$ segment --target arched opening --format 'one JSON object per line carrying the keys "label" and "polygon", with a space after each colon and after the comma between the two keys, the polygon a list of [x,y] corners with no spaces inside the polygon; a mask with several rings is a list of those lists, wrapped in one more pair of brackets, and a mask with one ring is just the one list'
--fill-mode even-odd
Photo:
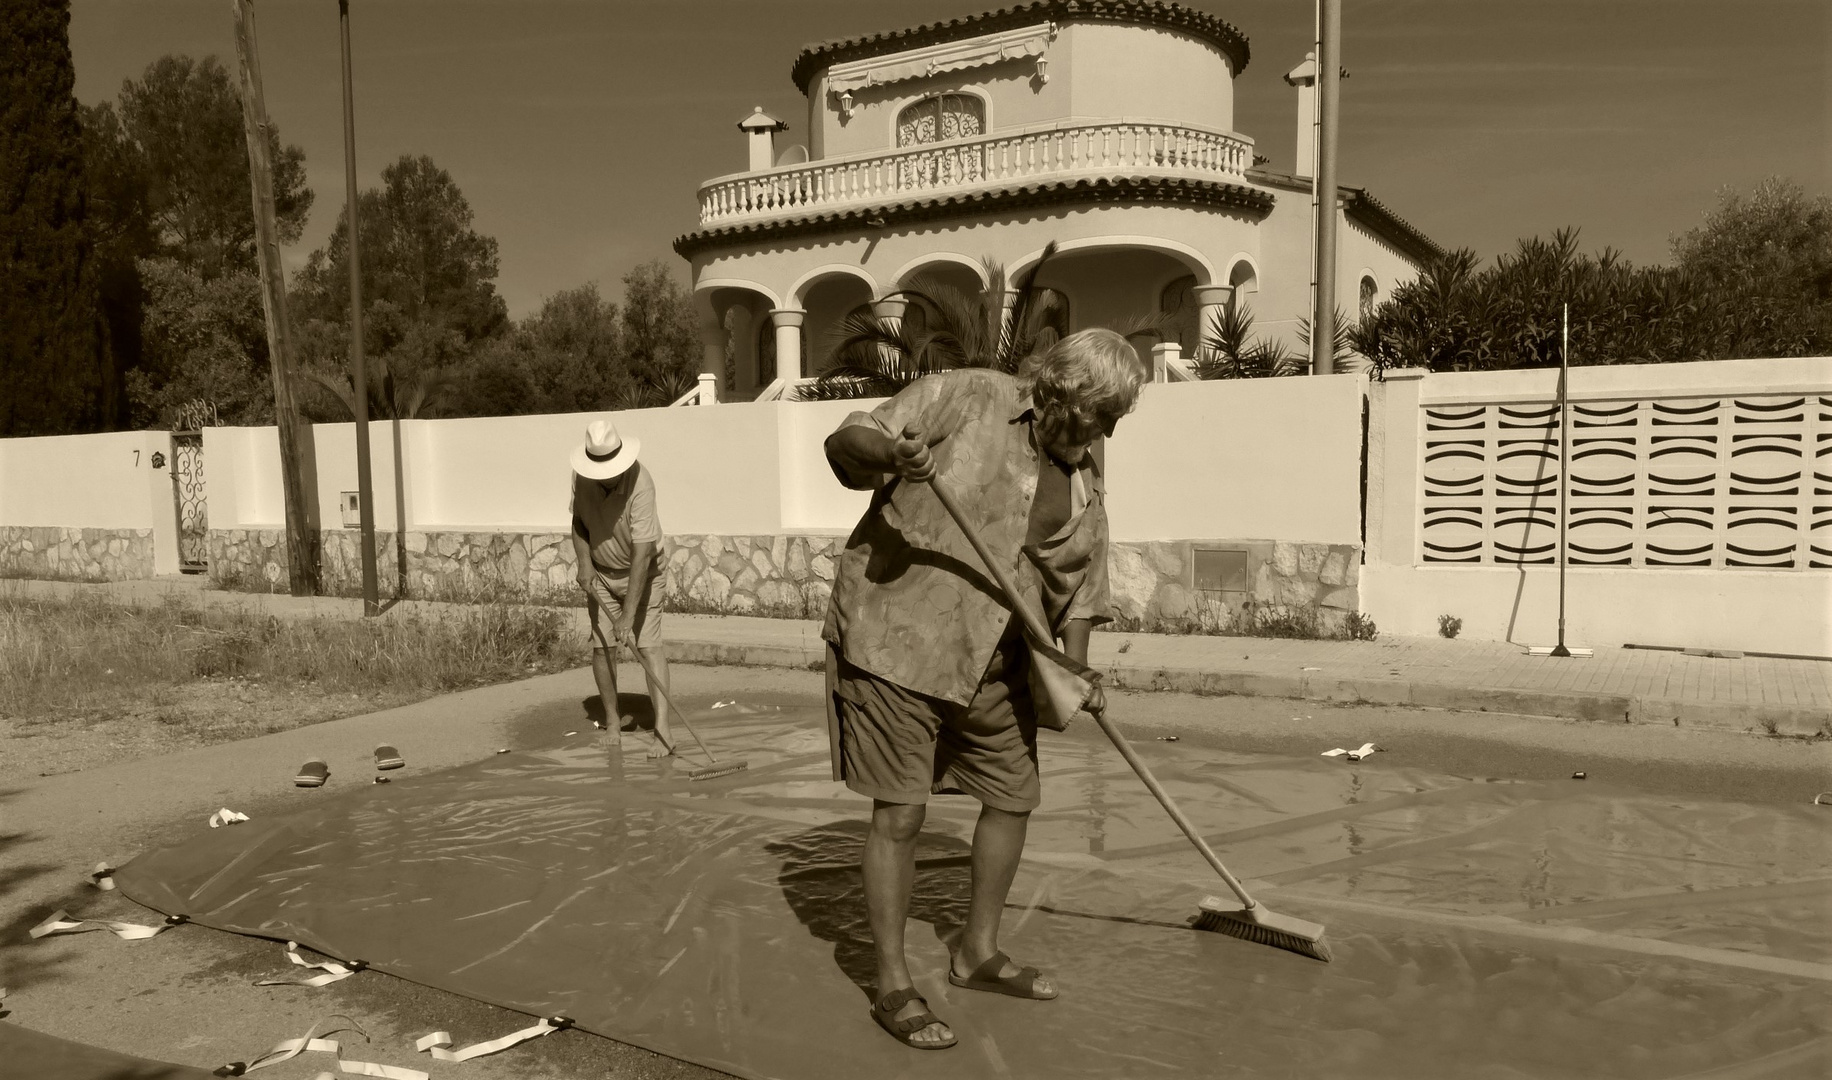
{"label": "arched opening", "polygon": [[1257,273],[1252,264],[1243,259],[1231,266],[1228,283],[1232,288],[1230,308],[1237,310],[1244,306],[1256,310],[1255,302],[1259,288]]}
{"label": "arched opening", "polygon": [[973,182],[981,177],[982,161],[978,147],[949,146],[944,144],[979,136],[986,130],[984,102],[975,95],[949,93],[936,95],[911,104],[899,113],[896,131],[897,147],[905,149],[940,143],[936,149],[902,156],[898,162],[898,185],[904,189]]}
{"label": "arched opening", "polygon": [[924,264],[909,271],[902,276],[898,287],[904,289],[922,289],[926,285],[939,284],[953,289],[970,298],[978,295],[985,287],[984,281],[976,270],[962,263],[953,261],[939,261]]}
{"label": "arched opening", "polygon": [[757,380],[759,357],[759,327],[768,327],[768,312],[774,305],[772,299],[758,291],[736,286],[722,286],[700,291],[706,307],[702,309],[705,328],[701,333],[714,333],[723,338],[704,344],[709,350],[717,348],[721,400],[749,400],[765,384]]}
{"label": "arched opening", "polygon": [[978,136],[986,130],[984,101],[974,94],[946,93],[928,97],[911,104],[899,112],[897,124],[897,147],[905,147]]}
{"label": "arched opening", "polygon": [[804,374],[818,376],[830,366],[834,347],[841,338],[843,324],[849,315],[859,312],[869,313],[873,290],[862,278],[848,274],[829,274],[810,283],[801,291],[801,305],[806,312],[803,328],[804,355],[812,361],[812,366],[803,366]]}
{"label": "arched opening", "polygon": [[[1101,326],[1127,333],[1143,364],[1149,371],[1152,347],[1161,341],[1177,340],[1184,349],[1193,352],[1196,343],[1198,310],[1190,293],[1197,281],[1199,268],[1172,253],[1159,249],[1116,242],[1113,246],[1077,248],[1054,256],[1037,275],[1037,284],[1061,293],[1067,302],[1065,333]],[[1181,325],[1164,326],[1167,301],[1174,307],[1185,304],[1190,308]]]}

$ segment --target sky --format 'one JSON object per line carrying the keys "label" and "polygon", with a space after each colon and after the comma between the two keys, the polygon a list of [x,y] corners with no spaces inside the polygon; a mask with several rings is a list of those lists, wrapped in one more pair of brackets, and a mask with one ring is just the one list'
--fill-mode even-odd
{"label": "sky", "polygon": [[[1747,191],[1767,175],[1787,176],[1813,194],[1832,193],[1832,5],[1823,0],[1344,0],[1340,174],[1448,248],[1469,247],[1487,260],[1524,238],[1575,225],[1585,248],[1615,247],[1636,264],[1666,261],[1671,237],[1700,222],[1726,185]],[[404,154],[426,154],[451,173],[475,210],[475,227],[500,243],[499,289],[514,316],[527,315],[552,293],[592,281],[614,299],[629,268],[659,256],[685,281],[688,269],[669,244],[697,226],[696,187],[707,178],[744,170],[747,150],[735,123],[758,105],[791,123],[788,141],[806,142],[806,104],[788,74],[803,45],[982,12],[1002,5],[986,0],[351,0],[358,184],[379,186],[382,167]],[[290,273],[325,242],[345,201],[338,22],[334,0],[257,0],[257,26],[267,108],[284,141],[302,146],[316,202],[301,242],[284,252]],[[72,0],[71,37],[79,100],[108,100],[162,54],[217,55],[234,71],[233,15],[229,0]],[[1244,31],[1252,57],[1237,79],[1235,127],[1281,170],[1294,160],[1296,93],[1281,80],[1311,46],[1314,6],[1306,0],[1193,0]]]}

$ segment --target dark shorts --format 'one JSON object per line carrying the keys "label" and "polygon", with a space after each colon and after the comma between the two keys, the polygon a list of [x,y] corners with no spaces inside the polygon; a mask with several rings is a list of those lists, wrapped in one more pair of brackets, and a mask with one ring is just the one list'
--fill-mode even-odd
{"label": "dark shorts", "polygon": [[1036,751],[1036,726],[1027,679],[1029,650],[1015,629],[1001,641],[973,698],[966,706],[918,694],[883,680],[848,663],[830,644],[827,663],[830,725],[836,778],[861,795],[890,803],[925,804],[930,794],[967,794],[996,809],[1019,813],[1031,811],[1041,803]]}

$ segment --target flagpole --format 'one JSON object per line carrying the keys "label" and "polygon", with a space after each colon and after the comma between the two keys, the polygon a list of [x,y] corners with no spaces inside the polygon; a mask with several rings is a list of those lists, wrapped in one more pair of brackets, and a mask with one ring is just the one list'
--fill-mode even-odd
{"label": "flagpole", "polygon": [[1549,655],[1568,658],[1572,655],[1566,645],[1566,609],[1567,527],[1569,474],[1568,365],[1569,329],[1569,307],[1567,303],[1562,306],[1562,330],[1559,390],[1560,447],[1559,468],[1559,529],[1558,534],[1559,566],[1557,644]]}

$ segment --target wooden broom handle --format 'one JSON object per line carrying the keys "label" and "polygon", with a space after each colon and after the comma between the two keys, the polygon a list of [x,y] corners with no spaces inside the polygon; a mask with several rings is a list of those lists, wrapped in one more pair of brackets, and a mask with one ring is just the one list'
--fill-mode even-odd
{"label": "wooden broom handle", "polygon": [[[1255,908],[1257,903],[1225,866],[1138,755],[1124,736],[1104,715],[1104,710],[1090,713],[1122,756],[1193,845],[1247,908]],[[993,558],[975,529],[968,523],[952,496],[936,477],[927,482],[940,503],[954,521],[1005,594],[1008,601],[1036,639],[1047,644],[1055,642],[1055,637],[1044,624],[1040,616],[1026,603],[1001,565]],[[907,429],[904,437],[913,437]]]}

